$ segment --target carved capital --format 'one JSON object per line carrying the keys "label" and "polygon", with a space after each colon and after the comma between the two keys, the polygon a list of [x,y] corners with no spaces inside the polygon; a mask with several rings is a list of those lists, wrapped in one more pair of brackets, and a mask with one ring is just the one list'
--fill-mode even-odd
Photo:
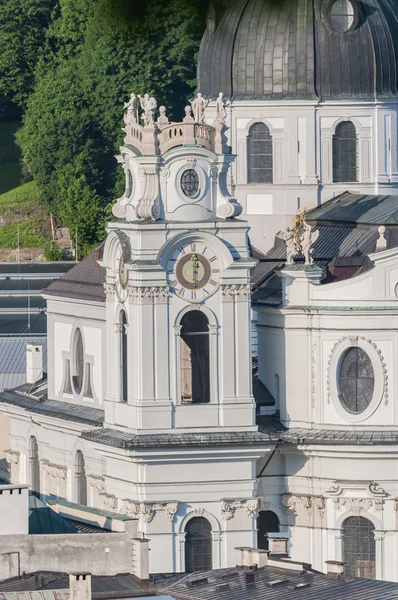
{"label": "carved capital", "polygon": [[98,494],[103,494],[105,491],[105,483],[102,477],[97,476],[93,475],[88,475],[87,477],[87,481],[89,485],[94,492]]}
{"label": "carved capital", "polygon": [[43,471],[46,476],[54,480],[58,484],[65,482],[67,478],[67,471],[66,467],[54,464],[43,462],[42,465]]}
{"label": "carved capital", "polygon": [[250,297],[251,293],[251,284],[245,284],[243,285],[222,285],[221,288],[223,300],[231,301],[232,300],[246,300]]}
{"label": "carved capital", "polygon": [[163,511],[170,522],[173,522],[178,510],[178,502],[151,503],[141,502],[136,502],[126,499],[123,502],[122,512],[127,515],[136,518],[141,517],[145,523],[149,523],[153,521],[157,513]]}
{"label": "carved capital", "polygon": [[101,499],[102,508],[105,510],[112,512],[118,512],[118,499],[116,496],[107,494],[103,492],[99,494],[99,495]]}
{"label": "carved capital", "polygon": [[251,518],[256,517],[261,506],[261,498],[251,498],[253,499],[241,500],[222,500],[221,505],[221,512],[223,520],[230,520],[234,518],[237,509],[244,509],[247,516]]}
{"label": "carved capital", "polygon": [[104,285],[104,289],[107,301],[108,300],[112,300],[114,297],[116,293],[116,291],[115,284],[105,283]]}
{"label": "carved capital", "polygon": [[323,519],[326,509],[326,499],[322,496],[317,496],[293,494],[284,494],[282,497],[282,505],[286,508],[287,512],[292,511],[296,516],[298,513],[298,506],[301,505],[310,518],[315,512]]}
{"label": "carved capital", "polygon": [[17,466],[19,466],[20,458],[20,454],[19,452],[8,449],[9,450],[5,450],[5,456],[6,460],[10,467],[11,468]]}
{"label": "carved capital", "polygon": [[128,293],[133,302],[143,304],[166,304],[169,300],[170,294],[170,290],[169,286],[161,286],[157,287],[153,286],[153,287],[128,287]]}

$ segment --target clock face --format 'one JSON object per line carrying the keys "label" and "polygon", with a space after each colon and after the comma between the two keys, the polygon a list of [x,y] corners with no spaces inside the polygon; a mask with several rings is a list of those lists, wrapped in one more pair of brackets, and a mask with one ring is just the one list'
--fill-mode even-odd
{"label": "clock face", "polygon": [[117,274],[116,289],[118,297],[121,302],[125,301],[127,297],[127,287],[129,275],[129,272],[125,264],[124,259],[122,252],[121,251],[117,259]]}
{"label": "clock face", "polygon": [[177,295],[185,300],[193,302],[201,302],[215,292],[218,287],[219,281],[221,274],[220,262],[217,256],[211,248],[201,243],[193,243],[188,245],[183,245],[176,250],[169,259],[168,268],[169,279],[172,291]]}

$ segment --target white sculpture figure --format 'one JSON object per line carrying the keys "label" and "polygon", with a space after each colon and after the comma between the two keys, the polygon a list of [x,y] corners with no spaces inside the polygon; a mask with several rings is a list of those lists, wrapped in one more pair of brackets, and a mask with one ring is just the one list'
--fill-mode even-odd
{"label": "white sculpture figure", "polygon": [[204,99],[201,93],[198,93],[196,98],[190,102],[191,104],[194,117],[196,123],[205,123],[205,110],[208,105],[209,101]]}
{"label": "white sculpture figure", "polygon": [[144,123],[144,127],[155,127],[155,120],[157,104],[155,98],[149,96],[149,94],[145,94],[144,97],[138,96],[140,100],[140,105],[144,112],[143,117]]}
{"label": "white sculpture figure", "polygon": [[169,120],[167,116],[166,115],[166,107],[160,105],[159,110],[159,116],[157,122],[158,127],[161,129],[165,128],[169,124]]}
{"label": "white sculpture figure", "polygon": [[286,245],[287,259],[286,264],[294,264],[294,259],[298,253],[294,232],[289,226],[282,234],[281,237],[285,241]]}
{"label": "white sculpture figure", "polygon": [[129,124],[138,123],[138,119],[139,117],[138,112],[138,108],[137,99],[134,93],[132,93],[130,99],[127,103],[124,103],[124,107],[127,108],[127,114],[125,118],[126,125],[127,124]]}
{"label": "white sculpture figure", "polygon": [[312,232],[312,226],[304,222],[304,230],[301,239],[302,254],[304,255],[305,260],[305,264],[308,265],[313,264],[312,251],[312,246],[317,240],[319,236],[319,230]]}
{"label": "white sculpture figure", "polygon": [[214,123],[217,124],[225,125],[226,119],[227,119],[227,115],[226,106],[230,105],[228,100],[227,103],[224,99],[223,93],[221,92],[220,92],[216,102],[216,115]]}

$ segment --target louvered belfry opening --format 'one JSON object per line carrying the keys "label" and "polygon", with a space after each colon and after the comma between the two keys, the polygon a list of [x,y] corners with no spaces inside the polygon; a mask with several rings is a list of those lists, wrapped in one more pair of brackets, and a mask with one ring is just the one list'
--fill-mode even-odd
{"label": "louvered belfry opening", "polygon": [[358,577],[376,579],[376,553],[374,532],[375,528],[371,521],[361,516],[353,516],[348,518],[344,521],[342,530],[343,542],[343,561],[345,562],[344,571],[345,577],[350,578],[354,578]]}
{"label": "louvered belfry opening", "polygon": [[337,125],[333,139],[333,182],[356,182],[358,179],[358,143],[356,129],[353,123],[349,121],[344,121]]}
{"label": "louvered belfry opening", "polygon": [[181,321],[180,346],[180,371],[181,401],[184,403],[206,403],[210,402],[210,366],[209,333],[209,324],[206,316],[201,311],[193,310],[184,315]]}
{"label": "louvered belfry opening", "polygon": [[200,571],[212,570],[212,532],[210,523],[205,517],[195,517],[189,520],[185,528],[186,535],[185,542],[185,570],[189,573]]}
{"label": "louvered belfry opening", "polygon": [[248,166],[248,179],[249,183],[273,183],[273,152],[272,137],[269,129],[266,124],[259,122],[252,125],[250,129],[247,142]]}

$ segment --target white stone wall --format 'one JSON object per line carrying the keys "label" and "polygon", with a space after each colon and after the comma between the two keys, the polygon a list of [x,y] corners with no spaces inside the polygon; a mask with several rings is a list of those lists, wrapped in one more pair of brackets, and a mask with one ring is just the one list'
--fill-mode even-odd
{"label": "white stone wall", "polygon": [[[397,104],[394,100],[376,103],[344,101],[327,102],[275,101],[270,102],[254,101],[247,102],[236,101],[229,107],[228,140],[237,159],[231,170],[235,186],[235,195],[243,207],[243,213],[251,226],[250,237],[253,245],[263,251],[272,247],[275,234],[287,226],[299,207],[309,209],[345,191],[373,194],[394,194],[398,188],[397,119]],[[332,166],[332,140],[336,125],[343,120],[351,120],[356,127],[358,139],[358,183],[333,183]],[[263,122],[269,127],[273,140],[274,179],[272,184],[252,184],[248,182],[247,138],[250,127],[254,122]],[[216,112],[212,102],[206,112],[208,124],[212,122]]]}
{"label": "white stone wall", "polygon": [[1,536],[10,535],[24,534],[28,533],[28,485],[0,485],[0,544],[1,546]]}

